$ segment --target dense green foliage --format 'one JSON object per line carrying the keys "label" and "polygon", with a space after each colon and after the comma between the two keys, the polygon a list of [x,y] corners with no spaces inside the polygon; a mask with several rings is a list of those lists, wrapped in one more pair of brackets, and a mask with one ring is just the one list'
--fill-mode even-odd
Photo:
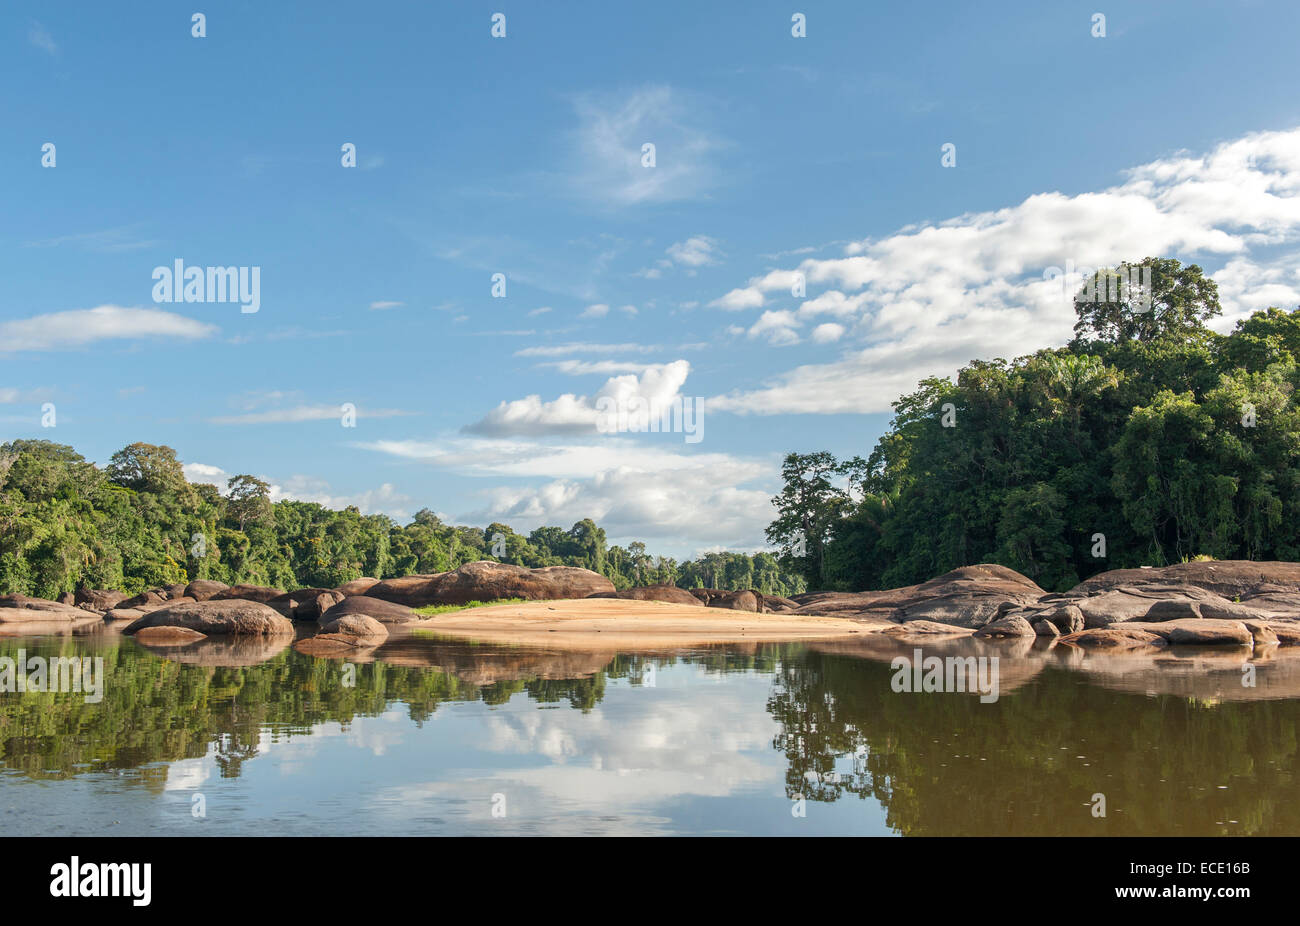
{"label": "dense green foliage", "polygon": [[609,546],[604,531],[587,518],[567,529],[545,525],[524,536],[497,522],[485,528],[447,525],[425,508],[403,527],[384,515],[363,515],[355,506],[335,511],[314,503],[270,500],[270,486],[250,475],[230,478],[224,496],[214,486],[188,483],[172,448],[137,443],[120,450],[101,470],[69,447],[45,441],[20,440],[0,445],[0,593],[22,593],[51,599],[83,587],[131,591],[201,578],[285,588],[332,587],[365,575],[378,578],[445,571],[471,561],[492,559],[529,567],[572,564],[607,575],[619,588],[665,581],[686,587],[755,588],[771,595],[803,591],[802,576],[782,569],[773,554],[712,553],[685,563],[649,555],[643,543]]}
{"label": "dense green foliage", "polygon": [[1220,313],[1216,286],[1197,266],[1147,259],[1152,304],[1096,301],[1084,288],[1076,298],[1076,337],[1068,346],[1011,360],[973,361],[952,379],[930,378],[894,404],[896,418],[869,457],[840,461],[825,453],[788,455],[768,539],[782,547],[783,562],[802,571],[811,587],[837,589],[896,587],[923,581],[959,566],[993,561],[1020,571],[1050,589],[1062,590],[1101,570],[1176,562],[1195,557],[1300,560],[1300,311],[1258,311],[1225,336],[1210,331],[1204,322]]}

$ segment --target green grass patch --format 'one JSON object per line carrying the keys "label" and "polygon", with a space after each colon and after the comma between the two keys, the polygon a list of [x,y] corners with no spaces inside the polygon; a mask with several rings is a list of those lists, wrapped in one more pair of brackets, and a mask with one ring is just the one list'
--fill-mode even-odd
{"label": "green grass patch", "polygon": [[454,612],[491,605],[521,603],[527,600],[522,598],[510,598],[487,601],[472,601],[458,605],[430,605],[412,609],[417,613],[424,616],[429,616]]}

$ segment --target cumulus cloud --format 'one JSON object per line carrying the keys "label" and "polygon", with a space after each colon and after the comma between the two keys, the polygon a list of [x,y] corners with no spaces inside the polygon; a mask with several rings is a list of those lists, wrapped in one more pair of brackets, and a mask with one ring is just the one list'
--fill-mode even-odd
{"label": "cumulus cloud", "polygon": [[684,241],[675,243],[666,250],[669,259],[676,263],[687,267],[696,268],[718,263],[719,254],[716,241],[708,236],[699,235],[691,237]]}
{"label": "cumulus cloud", "polygon": [[579,396],[568,392],[551,401],[543,401],[539,395],[531,395],[521,399],[502,402],[482,419],[464,428],[465,433],[489,436],[538,436],[592,433],[597,431],[603,412],[597,408],[600,398],[612,398],[623,409],[634,398],[648,402],[650,408],[659,408],[677,397],[690,372],[690,363],[683,359],[668,363],[646,365],[640,374],[632,373],[611,377],[598,392],[591,396]]}
{"label": "cumulus cloud", "polygon": [[[806,258],[796,267],[771,271],[713,301],[716,307],[735,310],[764,306],[773,293],[785,298],[801,275],[807,286],[824,290],[793,308],[770,309],[750,330],[753,334],[792,344],[800,326],[828,314],[862,341],[832,362],[799,366],[755,388],[739,389],[710,401],[710,408],[757,414],[879,412],[926,375],[949,375],[971,359],[1016,356],[1069,340],[1074,322],[1072,296],[1083,276],[1066,277],[1067,267],[1101,267],[1150,256],[1178,256],[1186,262],[1217,263],[1225,313],[1215,326],[1226,331],[1237,318],[1271,304],[1296,305],[1300,295],[1293,254],[1277,255],[1300,234],[1300,130],[1252,134],[1220,145],[1204,155],[1182,153],[1128,170],[1122,183],[1096,193],[1038,193],[1008,208],[959,216],[940,223],[908,227],[888,237],[852,242],[838,258]],[[816,327],[827,342],[835,328]]]}
{"label": "cumulus cloud", "polygon": [[[384,483],[377,488],[351,494],[340,494],[333,491],[328,482],[319,478],[298,474],[280,482],[264,476],[258,477],[269,483],[269,494],[272,502],[286,500],[318,503],[328,508],[339,509],[355,506],[364,514],[384,513],[398,520],[409,519],[410,497],[401,493],[390,483]],[[212,464],[195,462],[183,464],[183,473],[190,483],[215,485],[223,494],[227,489],[228,481],[234,474]]]}
{"label": "cumulus cloud", "polygon": [[784,346],[798,343],[800,339],[797,329],[798,323],[793,312],[782,310],[777,311],[765,311],[755,323],[747,331],[748,338],[764,339],[774,346]]}
{"label": "cumulus cloud", "polygon": [[846,329],[843,325],[835,323],[823,323],[815,327],[810,335],[815,343],[831,343],[840,339],[844,334]]}
{"label": "cumulus cloud", "polygon": [[16,320],[0,322],[0,352],[61,350],[82,347],[101,341],[152,338],[196,340],[212,336],[218,331],[216,326],[181,315],[155,309],[131,308],[112,305],[103,305],[96,308],[49,313]]}
{"label": "cumulus cloud", "polygon": [[771,518],[771,484],[777,475],[774,462],[743,459],[729,454],[693,451],[686,445],[657,445],[614,437],[594,443],[541,443],[529,440],[460,437],[440,440],[374,441],[359,446],[403,460],[420,462],[468,476],[529,481],[488,487],[481,492],[482,506],[461,516],[474,524],[499,520],[523,530],[545,523],[570,523],[590,516],[614,538],[623,537],[722,545],[739,550],[763,546],[763,528]]}

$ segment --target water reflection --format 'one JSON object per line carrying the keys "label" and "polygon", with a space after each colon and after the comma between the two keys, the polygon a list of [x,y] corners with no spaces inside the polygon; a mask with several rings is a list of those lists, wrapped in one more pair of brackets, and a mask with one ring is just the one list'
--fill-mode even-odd
{"label": "water reflection", "polygon": [[[970,640],[900,640],[874,635],[843,642],[695,646],[635,653],[599,652],[483,644],[403,633],[344,658],[315,658],[294,650],[291,639],[146,647],[112,632],[0,640],[0,656],[101,656],[107,679],[102,702],[89,705],[78,693],[0,694],[0,793],[71,814],[79,796],[121,818],[127,790],[163,804],[149,825],[174,832],[187,807],[165,801],[215,779],[229,783],[233,831],[258,832],[266,819],[310,833],[339,823],[391,832],[479,831],[494,793],[510,794],[515,831],[810,832],[894,832],[906,834],[1300,834],[1294,779],[1300,709],[1300,651],[1176,650],[1142,656]],[[926,654],[999,657],[1000,698],[989,704],[970,694],[897,694],[889,661],[919,648]],[[1108,797],[1105,820],[1088,812],[1094,793]],[[811,803],[806,819],[789,813],[799,795]],[[112,788],[95,777],[116,773]]]}

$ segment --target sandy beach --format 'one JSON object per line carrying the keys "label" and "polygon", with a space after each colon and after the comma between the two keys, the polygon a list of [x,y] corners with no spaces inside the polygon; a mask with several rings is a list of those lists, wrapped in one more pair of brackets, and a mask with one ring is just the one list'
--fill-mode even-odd
{"label": "sandy beach", "polygon": [[745,641],[785,641],[845,638],[871,631],[869,627],[841,618],[755,613],[651,601],[611,599],[577,599],[493,605],[433,616],[406,627],[414,631],[425,631],[488,642],[524,644],[579,650]]}

